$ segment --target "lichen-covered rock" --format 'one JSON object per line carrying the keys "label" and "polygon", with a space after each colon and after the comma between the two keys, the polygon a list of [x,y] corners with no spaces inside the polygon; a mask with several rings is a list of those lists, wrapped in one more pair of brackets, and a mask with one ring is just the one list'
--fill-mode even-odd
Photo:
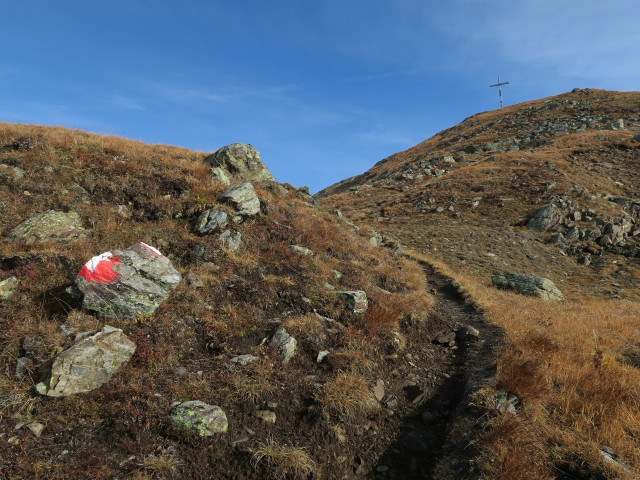
{"label": "lichen-covered rock", "polygon": [[242,240],[242,236],[240,232],[233,232],[229,230],[225,230],[219,237],[223,247],[230,251],[235,251],[239,249],[241,245]]}
{"label": "lichen-covered rock", "polygon": [[251,182],[245,182],[240,184],[231,186],[222,194],[221,201],[228,203],[237,211],[239,215],[250,216],[257,215],[260,211],[260,201]]}
{"label": "lichen-covered rock", "polygon": [[76,279],[71,293],[82,298],[82,303],[84,308],[93,312],[104,318],[130,319],[152,315],[159,306],[182,279],[180,273],[174,268],[169,259],[161,254],[158,250],[143,243],[139,243],[121,251],[107,252],[91,259],[81,270]]}
{"label": "lichen-covered rock", "polygon": [[336,294],[345,301],[347,309],[348,309],[354,313],[361,313],[365,312],[368,308],[368,303],[366,293],[363,291],[360,290],[356,291],[340,291]]}
{"label": "lichen-covered rock", "polygon": [[279,351],[282,361],[283,364],[287,364],[294,355],[296,351],[297,343],[296,339],[289,335],[284,327],[278,327],[271,339],[271,345]]}
{"label": "lichen-covered rock", "polygon": [[70,243],[74,242],[86,236],[87,232],[82,225],[81,220],[77,212],[64,212],[49,210],[33,216],[23,222],[10,231],[7,236],[10,239],[30,244],[35,244],[47,242]]}
{"label": "lichen-covered rock", "polygon": [[541,209],[531,218],[527,224],[527,228],[541,233],[549,230],[561,222],[564,216],[561,210],[557,206],[550,204]]}
{"label": "lichen-covered rock", "polygon": [[551,280],[545,278],[509,273],[504,273],[491,276],[492,282],[497,287],[515,291],[522,294],[542,298],[548,300],[559,301],[564,300],[563,295]]}
{"label": "lichen-covered rock", "polygon": [[208,234],[222,231],[228,223],[228,216],[226,212],[216,209],[209,209],[202,212],[196,221],[194,228],[194,232],[201,234]]}
{"label": "lichen-covered rock", "polygon": [[220,407],[211,405],[201,401],[196,400],[192,401],[183,402],[174,407],[169,416],[169,420],[173,423],[181,427],[195,432],[202,436],[211,436],[217,433],[223,433],[227,431],[228,427],[228,421],[225,413]]}
{"label": "lichen-covered rock", "polygon": [[262,182],[275,181],[273,176],[261,160],[259,152],[250,145],[241,143],[236,143],[222,147],[204,160],[214,167],[218,167],[230,172],[237,180]]}
{"label": "lichen-covered rock", "polygon": [[20,281],[14,276],[12,276],[0,282],[0,301],[7,301],[17,288]]}
{"label": "lichen-covered rock", "polygon": [[120,368],[123,364],[129,361],[136,348],[135,344],[124,335],[122,330],[110,326],[106,326],[96,334],[78,341],[74,345],[57,356],[53,364],[50,377],[47,381],[37,384],[36,389],[40,394],[55,397],[65,396],[92,391],[107,382]]}

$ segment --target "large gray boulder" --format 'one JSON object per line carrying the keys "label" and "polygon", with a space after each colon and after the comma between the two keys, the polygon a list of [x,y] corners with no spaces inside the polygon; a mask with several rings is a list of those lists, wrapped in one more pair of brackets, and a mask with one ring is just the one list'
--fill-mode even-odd
{"label": "large gray boulder", "polygon": [[77,212],[63,212],[51,210],[36,214],[24,221],[13,229],[7,234],[7,238],[28,244],[36,244],[48,242],[67,243],[72,243],[88,235]]}
{"label": "large gray boulder", "polygon": [[71,293],[82,298],[83,307],[95,313],[102,318],[111,318],[130,319],[152,315],[159,306],[182,279],[180,273],[174,268],[169,259],[152,247],[143,243],[139,243],[121,251],[107,252],[90,260],[81,270],[75,280]]}
{"label": "large gray boulder", "polygon": [[129,361],[136,348],[135,344],[124,335],[122,330],[109,326],[104,326],[100,332],[79,341],[56,357],[53,364],[50,379],[35,386],[39,394],[55,397],[65,396],[92,391],[107,382],[120,368],[123,364]]}
{"label": "large gray boulder", "polygon": [[549,230],[560,223],[564,216],[561,210],[557,206],[550,204],[541,209],[531,218],[527,224],[527,228],[541,233]]}
{"label": "large gray boulder", "polygon": [[236,210],[239,215],[248,216],[252,216],[258,214],[260,211],[260,201],[251,182],[245,182],[240,184],[230,186],[222,195],[220,199],[224,202],[229,204]]}
{"label": "large gray boulder", "polygon": [[514,291],[526,295],[542,298],[548,300],[559,301],[564,300],[563,295],[551,280],[545,278],[509,273],[492,275],[491,279],[494,286]]}
{"label": "large gray boulder", "polygon": [[228,421],[225,413],[219,406],[210,405],[200,400],[182,402],[174,407],[169,416],[169,420],[173,423],[182,428],[196,432],[201,436],[211,436],[217,433],[223,433],[227,431],[228,427]]}
{"label": "large gray boulder", "polygon": [[[235,143],[223,147],[207,157],[204,160],[215,168],[221,168],[232,174],[237,180],[262,182],[275,181],[274,177],[267,168],[261,161],[259,152],[250,145],[241,143]],[[220,177],[220,172],[216,170],[216,175]]]}
{"label": "large gray boulder", "polygon": [[201,234],[208,234],[222,231],[228,223],[228,216],[226,212],[216,209],[209,209],[202,212],[196,221],[194,228],[194,232]]}

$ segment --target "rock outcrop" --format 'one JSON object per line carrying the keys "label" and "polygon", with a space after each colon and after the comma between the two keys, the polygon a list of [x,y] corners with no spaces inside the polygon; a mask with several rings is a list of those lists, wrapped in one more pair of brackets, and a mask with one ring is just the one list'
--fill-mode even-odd
{"label": "rock outcrop", "polygon": [[203,235],[222,231],[228,223],[228,216],[226,212],[213,208],[202,212],[196,221],[194,228],[195,232]]}
{"label": "rock outcrop", "polygon": [[[204,159],[208,163],[213,166],[212,173],[223,182],[226,177],[224,170],[228,172],[237,180],[262,182],[275,181],[273,176],[265,165],[261,161],[259,152],[250,145],[241,143],[236,143],[222,147],[218,150]],[[222,169],[222,171],[216,170],[216,168]]]}
{"label": "rock outcrop", "polygon": [[509,273],[504,273],[491,276],[492,282],[497,287],[515,291],[522,294],[542,298],[548,300],[559,301],[564,300],[563,295],[551,280],[545,278]]}
{"label": "rock outcrop", "polygon": [[170,260],[154,248],[141,242],[121,251],[107,252],[90,260],[80,271],[71,290],[72,294],[82,298],[83,307],[103,318],[111,318],[130,319],[152,315],[157,308],[182,279],[181,275],[173,266]]}
{"label": "rock outcrop", "polygon": [[78,341],[74,345],[57,356],[53,364],[50,379],[35,386],[39,394],[55,397],[65,396],[92,391],[107,382],[120,368],[123,364],[129,361],[136,348],[135,344],[124,335],[122,330],[110,326],[106,326],[96,334]]}
{"label": "rock outcrop", "polygon": [[354,313],[361,313],[365,312],[368,308],[368,303],[366,293],[363,291],[360,290],[356,291],[341,291],[337,292],[337,295],[344,300],[346,305],[347,309]]}

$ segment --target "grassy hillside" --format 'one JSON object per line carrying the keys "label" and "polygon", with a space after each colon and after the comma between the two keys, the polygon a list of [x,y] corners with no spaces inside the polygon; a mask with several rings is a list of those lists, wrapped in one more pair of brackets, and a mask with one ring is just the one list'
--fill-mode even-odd
{"label": "grassy hillside", "polygon": [[[421,268],[386,248],[374,246],[337,216],[317,207],[306,193],[270,182],[254,186],[261,201],[261,213],[229,227],[242,235],[242,246],[234,252],[224,247],[216,235],[195,235],[193,225],[200,212],[211,207],[232,211],[218,199],[227,186],[212,179],[203,153],[50,127],[0,124],[0,227],[5,236],[0,243],[0,281],[15,276],[19,286],[0,306],[0,477],[9,479],[198,478],[338,478],[353,467],[334,462],[338,452],[379,454],[385,445],[371,446],[381,430],[360,428],[379,408],[372,391],[377,381],[388,379],[389,364],[380,364],[380,355],[394,352],[407,322],[427,322],[432,303]],[[131,320],[96,318],[65,291],[86,261],[102,252],[125,248],[142,240],[166,255],[185,278],[151,317]],[[134,356],[112,379],[92,392],[57,399],[36,394],[33,385],[46,378],[56,355],[73,345],[76,333],[94,333],[106,324],[119,328],[137,345]],[[31,244],[6,238],[6,234],[30,216],[49,210],[77,212],[88,235],[72,243],[48,242]],[[227,433],[204,438],[171,424],[166,418],[176,401],[197,400],[222,407],[230,423]],[[297,352],[286,366],[268,340],[279,325],[298,341]],[[365,290],[370,305],[365,313],[351,313],[337,294],[339,290]],[[244,354],[253,354],[258,360],[245,366],[233,364],[231,358]],[[17,359],[28,358],[27,373],[20,379],[15,373]],[[275,424],[261,419],[258,410],[276,414]],[[291,244],[311,249],[311,256],[294,251]],[[344,444],[335,443],[336,431],[343,431]],[[316,362],[319,351],[330,352],[322,363]],[[37,435],[30,429],[35,423],[45,428]]]}
{"label": "grassy hillside", "polygon": [[[438,265],[440,269],[455,278],[470,302],[482,309],[486,318],[503,328],[507,343],[497,363],[496,383],[478,395],[478,402],[486,404],[501,390],[515,394],[520,401],[516,415],[506,413],[493,416],[483,442],[484,453],[479,460],[488,479],[637,478],[640,393],[639,349],[640,307],[640,98],[639,92],[576,91],[473,116],[414,147],[378,162],[371,170],[321,191],[318,196],[325,208],[339,208],[352,220],[396,239],[412,251],[414,257]],[[491,274],[507,271],[550,278],[561,289],[568,301],[557,303],[501,291],[491,286]],[[563,210],[561,222],[542,233],[526,226],[542,207],[552,204]],[[625,224],[629,233],[613,239],[607,234],[613,226]],[[610,448],[629,471],[605,458]]]}

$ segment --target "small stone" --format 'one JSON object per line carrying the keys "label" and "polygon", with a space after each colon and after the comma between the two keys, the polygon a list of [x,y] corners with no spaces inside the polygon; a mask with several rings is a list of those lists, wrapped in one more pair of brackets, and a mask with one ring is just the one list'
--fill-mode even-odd
{"label": "small stone", "polygon": [[170,414],[169,419],[174,424],[197,433],[201,436],[211,436],[217,433],[225,433],[228,429],[228,421],[225,413],[220,407],[207,404],[201,401],[191,401],[183,402],[174,407]]}
{"label": "small stone", "polygon": [[290,245],[289,247],[291,251],[292,251],[301,255],[305,256],[309,256],[313,254],[313,251],[310,249],[302,246],[296,245]]}
{"label": "small stone", "polygon": [[29,430],[37,437],[39,438],[41,436],[42,432],[45,429],[44,425],[38,422],[33,422],[26,425]]}
{"label": "small stone", "polygon": [[14,275],[0,282],[0,301],[7,301],[17,288],[19,284],[19,280]]}
{"label": "small stone", "polygon": [[15,374],[19,379],[23,379],[27,377],[31,372],[33,368],[33,361],[28,357],[19,357],[16,362],[15,370]]}
{"label": "small stone", "polygon": [[177,375],[181,376],[186,374],[187,373],[187,369],[185,367],[181,366],[174,368],[174,373]]}
{"label": "small stone", "polygon": [[271,340],[271,345],[278,349],[281,356],[282,362],[284,364],[288,363],[294,355],[296,351],[297,341],[287,333],[285,328],[281,326],[277,328]]}
{"label": "small stone", "polygon": [[241,245],[242,241],[242,236],[240,232],[233,232],[229,230],[225,230],[219,237],[223,247],[230,251],[235,251],[239,249]]}
{"label": "small stone", "polygon": [[385,465],[380,465],[376,467],[376,471],[380,473],[385,473],[389,471],[389,467]]}
{"label": "small stone", "polygon": [[361,290],[354,291],[338,291],[337,294],[340,298],[344,299],[346,304],[347,309],[348,309],[354,313],[361,313],[365,312],[368,308],[368,304],[367,297],[365,292]]}
{"label": "small stone", "polygon": [[20,440],[18,436],[12,436],[6,441],[11,445],[18,445],[20,444]]}
{"label": "small stone", "polygon": [[385,390],[384,381],[380,379],[378,379],[374,388],[373,387],[373,392],[375,397],[378,401],[382,401],[382,398],[383,400],[385,394]]}
{"label": "small stone", "polygon": [[325,351],[320,351],[317,356],[316,362],[318,363],[322,363],[323,360],[328,356],[330,352],[327,350],[323,350]]}
{"label": "small stone", "polygon": [[265,423],[269,423],[274,424],[276,423],[276,417],[277,419],[275,412],[268,410],[259,410],[255,412],[255,416],[261,420]]}
{"label": "small stone", "polygon": [[194,228],[195,232],[202,235],[222,231],[228,223],[228,216],[226,212],[216,209],[209,209],[202,212],[196,221]]}
{"label": "small stone", "polygon": [[434,342],[438,344],[451,346],[455,345],[456,335],[456,333],[452,331],[448,331],[440,334],[434,339]]}

